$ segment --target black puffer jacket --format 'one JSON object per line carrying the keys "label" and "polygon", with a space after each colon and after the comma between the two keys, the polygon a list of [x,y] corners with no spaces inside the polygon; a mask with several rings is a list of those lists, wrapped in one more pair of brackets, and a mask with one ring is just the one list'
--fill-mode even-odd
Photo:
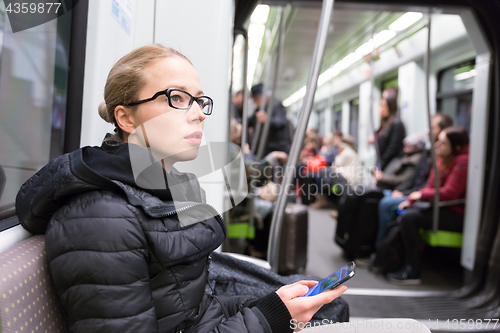
{"label": "black puffer jacket", "polygon": [[398,157],[402,155],[404,146],[403,141],[406,135],[404,124],[396,117],[392,122],[389,128],[381,133],[378,141],[380,153],[381,162],[381,170],[384,171],[386,167],[391,161],[393,158]]}
{"label": "black puffer jacket", "polygon": [[102,147],[87,147],[59,157],[40,170],[22,186],[16,200],[16,207],[21,224],[31,233],[46,233],[46,249],[51,274],[68,321],[71,332],[254,332],[290,332],[290,316],[283,302],[274,292],[260,299],[245,297],[217,298],[204,292],[207,281],[209,255],[223,242],[226,232],[222,218],[213,208],[203,202],[202,191],[194,177],[173,171],[167,176],[169,184],[179,184],[186,201],[173,203],[170,189],[145,190],[136,185],[132,171],[127,143],[112,145],[104,143]]}

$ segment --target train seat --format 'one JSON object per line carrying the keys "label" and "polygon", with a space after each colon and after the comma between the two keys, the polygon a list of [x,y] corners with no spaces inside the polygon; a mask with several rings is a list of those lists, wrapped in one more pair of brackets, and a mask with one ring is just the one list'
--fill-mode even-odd
{"label": "train seat", "polygon": [[419,231],[422,240],[429,245],[433,247],[442,247],[459,248],[462,246],[463,234],[458,232],[454,232],[442,230],[438,230],[435,234],[430,230],[424,229],[420,229]]}
{"label": "train seat", "polygon": [[[455,232],[443,230],[439,230],[435,233],[431,230],[424,229],[420,229],[419,232],[422,240],[429,245],[433,247],[438,247],[461,248],[462,246],[463,234],[460,232]],[[465,199],[455,199],[457,200],[443,201],[439,202],[439,207],[443,207],[455,205],[465,205]]]}
{"label": "train seat", "polygon": [[4,333],[25,332],[54,332],[64,333],[69,332],[64,318],[61,311],[59,301],[56,295],[51,279],[46,258],[44,242],[44,236],[37,235],[23,241],[8,249],[0,254],[0,332]]}

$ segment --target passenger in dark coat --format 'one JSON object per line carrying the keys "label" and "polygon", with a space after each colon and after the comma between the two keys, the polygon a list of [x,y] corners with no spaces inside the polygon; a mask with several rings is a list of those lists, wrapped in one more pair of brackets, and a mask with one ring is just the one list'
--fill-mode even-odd
{"label": "passenger in dark coat", "polygon": [[31,232],[46,235],[46,249],[50,272],[71,332],[201,332],[292,332],[291,321],[307,322],[321,306],[339,296],[347,288],[340,288],[313,297],[299,298],[317,281],[303,281],[285,286],[261,298],[250,296],[219,298],[206,292],[210,253],[221,245],[226,235],[225,225],[219,213],[204,201],[204,193],[194,175],[180,173],[173,166],[176,162],[192,160],[198,155],[205,119],[212,111],[211,99],[203,95],[198,74],[189,61],[177,51],[157,45],[149,45],[133,51],[118,61],[109,74],[105,89],[105,102],[98,109],[102,118],[116,126],[116,135],[108,136],[101,147],[86,147],[56,158],[30,178],[21,188],[16,199],[16,207],[21,224]]}
{"label": "passenger in dark coat", "polygon": [[[398,92],[397,88],[388,88],[383,93],[380,103],[380,111],[381,123],[380,127],[376,133],[380,155],[380,169],[384,171],[388,164],[396,157],[402,156],[403,148],[403,141],[406,135],[404,124],[397,118],[398,106],[397,104]],[[370,144],[374,143],[375,137],[371,136],[367,139]]]}
{"label": "passenger in dark coat", "polygon": [[[401,270],[388,274],[389,281],[398,284],[420,284],[420,261],[418,248],[419,228],[430,228],[432,224],[432,209],[426,208],[413,207],[416,201],[433,201],[436,190],[439,190],[440,202],[465,199],[466,195],[467,176],[469,153],[469,138],[466,130],[459,126],[451,126],[442,131],[436,144],[437,165],[439,173],[439,188],[435,189],[435,178],[434,169],[432,169],[426,186],[420,190],[411,193],[404,202],[399,205],[399,209],[405,209],[404,213],[398,217],[404,248],[405,265]],[[455,232],[462,232],[465,209],[464,205],[458,204],[439,208],[439,229]]]}
{"label": "passenger in dark coat", "polygon": [[[291,145],[291,141],[289,123],[286,116],[286,109],[280,101],[276,99],[273,99],[273,108],[269,131],[263,154],[265,156],[273,151],[281,151],[289,153]],[[266,98],[264,110],[257,110],[249,119],[249,132],[255,134],[258,123],[262,124],[259,138],[252,137],[252,141],[261,139],[263,133],[263,129],[267,116],[267,110],[270,97],[263,94],[263,84],[260,83],[252,87],[251,91],[253,100],[259,109],[262,102],[262,98]],[[253,141],[251,146],[253,148]]]}

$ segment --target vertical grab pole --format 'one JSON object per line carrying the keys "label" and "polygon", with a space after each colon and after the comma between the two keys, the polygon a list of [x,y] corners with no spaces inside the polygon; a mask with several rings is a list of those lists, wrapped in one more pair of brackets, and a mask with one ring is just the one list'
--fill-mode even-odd
{"label": "vertical grab pole", "polygon": [[296,163],[298,159],[301,144],[304,138],[308,120],[311,112],[316,88],[323,57],[328,31],[329,24],[333,9],[334,0],[324,0],[322,4],[322,9],[311,67],[307,83],[306,92],[299,117],[297,128],[294,136],[279,195],[277,200],[275,213],[272,218],[268,250],[268,260],[272,271],[277,272],[278,270],[280,241],[282,226],[282,222],[287,199],[288,189],[291,185]]}
{"label": "vertical grab pole", "polygon": [[381,171],[381,158],[379,144],[374,123],[373,106],[374,97],[373,99],[374,92],[375,78],[373,69],[374,69],[373,63],[374,63],[373,59],[375,47],[375,42],[374,38],[375,34],[375,25],[379,14],[378,13],[372,27],[372,40],[373,48],[370,55],[370,84],[371,84],[369,101],[370,123],[372,131],[374,138],[374,144],[376,152],[376,167]]}
{"label": "vertical grab pole", "polygon": [[266,110],[267,116],[265,124],[264,122],[261,138],[259,141],[259,145],[257,153],[257,160],[262,159],[263,155],[264,149],[266,145],[272,117],[274,103],[273,103],[275,91],[277,86],[277,82],[279,71],[282,48],[284,40],[284,34],[285,30],[284,21],[284,11],[283,7],[279,7],[278,11],[279,19],[279,26],[278,43],[276,52],[276,56],[273,79],[272,87],[270,95],[270,99]]}
{"label": "vertical grab pole", "polygon": [[[248,36],[246,30],[239,29],[235,31],[236,34],[240,34],[245,40],[244,48],[243,77],[243,96],[242,119],[242,125],[241,146],[241,150],[243,161],[245,161],[245,146],[247,142],[248,112],[248,104],[249,94],[247,85],[248,57],[248,51],[249,45],[248,40]],[[239,178],[238,193],[242,193],[241,192],[244,186],[245,178],[245,163],[240,163]]]}
{"label": "vertical grab pole", "polygon": [[432,130],[430,104],[429,80],[430,72],[430,51],[431,29],[431,13],[429,10],[427,28],[428,26],[427,43],[427,47],[426,52],[424,58],[424,64],[426,80],[426,98],[427,108],[428,122],[429,132],[431,143],[431,154],[433,167],[435,178],[435,192],[433,206],[433,220],[432,229],[433,233],[437,233],[439,222],[439,204],[440,196],[439,191],[440,185],[439,172],[437,166],[435,148],[435,139]]}
{"label": "vertical grab pole", "polygon": [[[260,104],[257,111],[264,110],[266,103],[268,95],[268,84],[270,77],[271,66],[272,62],[272,57],[271,60],[267,60],[265,69],[266,73],[265,79],[263,83],[262,96]],[[257,154],[258,150],[258,147],[262,141],[261,139],[262,123],[256,120],[253,136],[251,149],[254,154]]]}

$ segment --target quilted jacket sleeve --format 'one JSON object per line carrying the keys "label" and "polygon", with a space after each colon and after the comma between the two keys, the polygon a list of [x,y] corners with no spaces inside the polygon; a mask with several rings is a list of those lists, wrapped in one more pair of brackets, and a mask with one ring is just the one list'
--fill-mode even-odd
{"label": "quilted jacket sleeve", "polygon": [[145,237],[137,219],[122,199],[110,192],[103,191],[79,196],[72,200],[70,204],[57,211],[48,227],[46,235],[46,248],[51,274],[64,310],[66,314],[70,332],[159,332],[148,272],[148,259],[149,253]]}
{"label": "quilted jacket sleeve", "polygon": [[230,333],[234,332],[243,333],[288,333],[293,331],[292,326],[291,317],[286,307],[279,297],[274,291],[267,295],[257,299],[251,296],[231,297],[224,297],[222,296],[214,297],[214,302],[218,302],[223,309],[225,319],[215,327],[197,327],[196,333],[206,332],[211,333]]}

